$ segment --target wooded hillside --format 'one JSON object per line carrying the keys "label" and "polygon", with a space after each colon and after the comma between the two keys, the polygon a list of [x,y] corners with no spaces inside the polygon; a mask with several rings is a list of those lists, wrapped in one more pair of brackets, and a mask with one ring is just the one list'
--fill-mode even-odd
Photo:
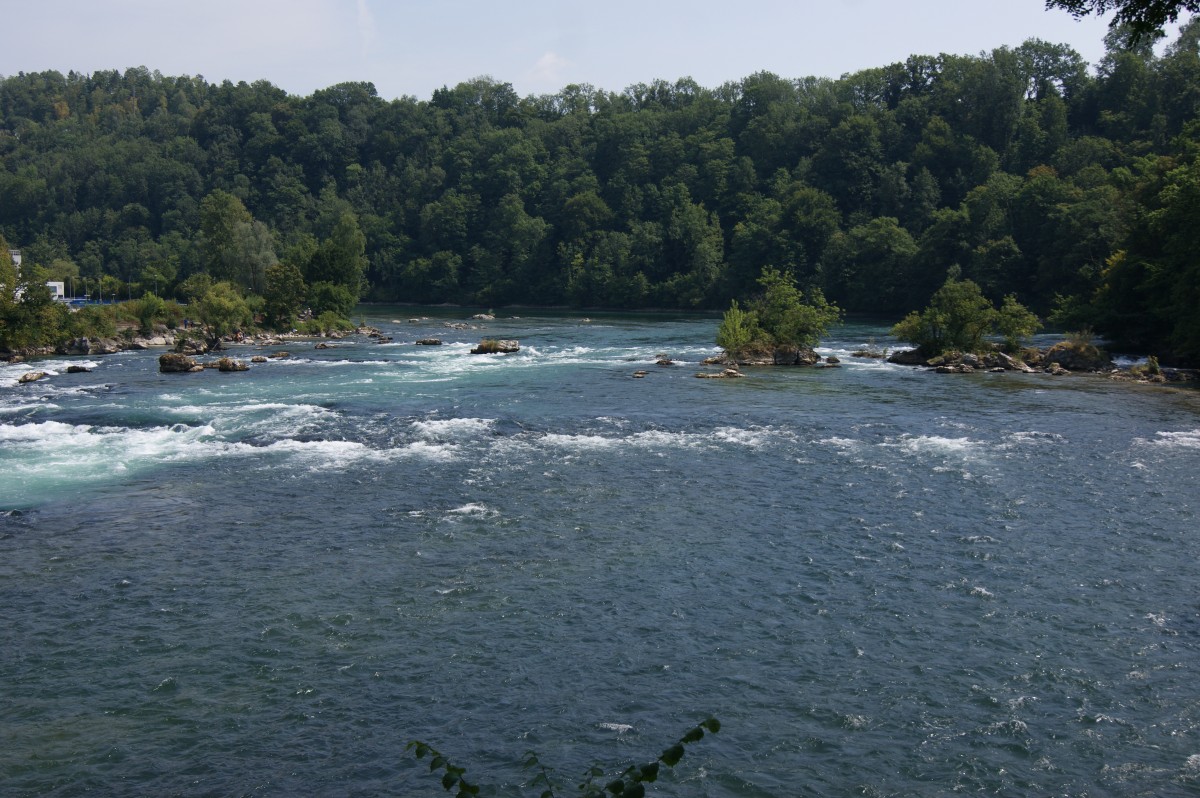
{"label": "wooded hillside", "polygon": [[848,311],[900,316],[925,304],[955,264],[994,301],[1010,293],[1043,316],[1055,310],[1067,326],[1090,326],[1126,347],[1181,361],[1200,361],[1200,125],[1200,24],[1193,20],[1159,57],[1145,36],[1131,49],[1120,30],[1109,36],[1107,56],[1092,70],[1071,48],[1035,40],[977,56],[923,56],[830,80],[760,73],[711,89],[687,79],[635,85],[617,94],[574,84],[553,95],[520,98],[509,85],[484,78],[436,91],[430,99],[382,100],[370,84],[343,84],[297,98],[265,82],[208,84],[202,77],[167,77],[143,68],[90,74],[23,73],[0,80],[0,234],[49,279],[103,283],[108,294],[173,296],[188,277],[205,273],[259,294],[270,293],[269,269],[282,263],[296,282],[371,300],[580,306],[718,308],[754,293],[764,265],[788,272]]}

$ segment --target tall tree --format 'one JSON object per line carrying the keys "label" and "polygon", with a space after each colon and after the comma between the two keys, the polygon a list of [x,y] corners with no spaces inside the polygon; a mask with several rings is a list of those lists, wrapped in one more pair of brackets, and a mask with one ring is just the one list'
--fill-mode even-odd
{"label": "tall tree", "polygon": [[1077,18],[1089,15],[1103,15],[1112,11],[1116,12],[1110,25],[1114,27],[1127,25],[1139,36],[1151,34],[1169,23],[1176,22],[1182,12],[1195,13],[1200,11],[1200,0],[1046,0],[1046,9],[1064,9]]}

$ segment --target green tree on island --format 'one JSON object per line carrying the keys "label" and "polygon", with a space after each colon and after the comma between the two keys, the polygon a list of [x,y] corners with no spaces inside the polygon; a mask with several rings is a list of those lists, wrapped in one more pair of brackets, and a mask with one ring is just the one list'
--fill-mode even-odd
{"label": "green tree on island", "polygon": [[955,266],[943,285],[934,294],[928,306],[920,312],[912,311],[891,330],[897,339],[914,344],[918,351],[930,357],[949,352],[979,353],[992,348],[984,340],[989,336],[1001,336],[1004,341],[1004,348],[1011,352],[1017,351],[1024,339],[1036,332],[1040,325],[1038,318],[1017,301],[1014,295],[1006,296],[999,310],[984,296],[976,282],[960,279],[960,271]]}
{"label": "green tree on island", "polygon": [[254,317],[252,309],[237,286],[229,282],[223,281],[213,285],[197,303],[197,315],[207,329],[210,349],[221,349],[221,338],[234,332],[252,326]]}
{"label": "green tree on island", "polygon": [[807,295],[799,289],[791,272],[782,272],[772,266],[765,266],[757,282],[763,290],[743,309],[735,299],[724,315],[717,334],[717,344],[722,347],[730,358],[738,361],[771,359],[775,363],[800,363],[802,354],[810,351],[831,326],[841,319],[841,309],[826,300],[820,289],[811,289]]}

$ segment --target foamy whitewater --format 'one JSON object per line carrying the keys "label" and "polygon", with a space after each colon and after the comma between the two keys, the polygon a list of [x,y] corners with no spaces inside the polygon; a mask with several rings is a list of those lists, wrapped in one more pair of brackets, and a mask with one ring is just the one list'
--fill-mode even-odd
{"label": "foamy whitewater", "polygon": [[[374,307],[362,314],[395,340],[346,339],[327,351],[289,342],[290,356],[235,374],[158,374],[157,351],[0,366],[0,793],[7,795],[445,795],[404,744],[418,738],[439,748],[493,796],[537,795],[520,763],[532,748],[569,793],[593,763],[615,772],[656,755],[710,713],[723,723],[650,791],[677,796],[1184,795],[1200,793],[1200,391],[1110,383],[1097,377],[1002,374],[942,375],[849,356],[866,344],[895,347],[884,326],[846,324],[820,350],[843,360],[837,369],[750,369],[743,380],[699,380],[718,318],[521,314],[462,331],[443,327],[466,311],[409,324],[413,309]],[[480,337],[520,339],[516,355],[470,356]],[[27,386],[16,381],[35,368],[50,376]],[[444,346],[413,345],[435,335]]]}

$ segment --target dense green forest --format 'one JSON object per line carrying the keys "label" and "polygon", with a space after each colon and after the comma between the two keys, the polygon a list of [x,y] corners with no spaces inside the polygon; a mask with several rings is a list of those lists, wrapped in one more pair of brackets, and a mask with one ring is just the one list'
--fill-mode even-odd
{"label": "dense green forest", "polygon": [[1153,38],[1112,31],[1103,60],[1092,68],[1071,48],[1037,40],[975,56],[922,56],[841,77],[789,79],[763,72],[711,89],[687,79],[634,85],[617,94],[574,84],[553,95],[518,97],[509,84],[483,78],[435,91],[430,99],[381,100],[370,83],[345,83],[298,98],[266,82],[210,84],[200,77],[167,77],[140,67],[121,72],[20,74],[0,80],[0,234],[39,276],[67,281],[73,292],[136,298],[148,293],[185,300],[224,280],[264,299],[263,312],[285,318],[300,304],[344,313],[357,300],[630,308],[723,308],[756,295],[764,267],[776,269],[849,311],[895,317],[924,306],[954,267],[996,303],[1008,295],[1072,328],[1091,327],[1120,346],[1181,363],[1200,359],[1200,24],[1193,20],[1156,56]]}

